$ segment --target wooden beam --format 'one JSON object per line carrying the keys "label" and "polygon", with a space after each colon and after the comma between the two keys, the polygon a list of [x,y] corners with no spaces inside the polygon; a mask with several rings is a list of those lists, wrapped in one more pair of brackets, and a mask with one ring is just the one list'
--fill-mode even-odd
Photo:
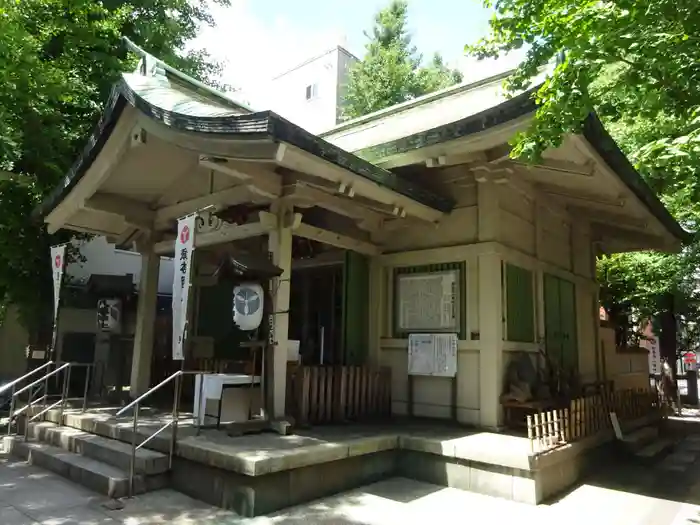
{"label": "wooden beam", "polygon": [[393,207],[399,207],[416,217],[431,222],[435,222],[441,219],[445,214],[428,206],[422,204],[374,181],[361,176],[344,168],[315,156],[291,145],[283,144],[278,152],[277,159],[278,164],[287,168],[333,182],[339,186],[344,186],[354,193]]}
{"label": "wooden beam", "polygon": [[88,227],[84,226],[80,226],[68,223],[66,223],[55,229],[56,232],[61,228],[82,233],[99,236],[112,237],[116,235],[114,232],[109,232]]}
{"label": "wooden beam", "polygon": [[304,269],[338,265],[343,263],[345,259],[345,253],[340,250],[328,250],[330,251],[323,252],[316,255],[312,258],[306,259],[296,259],[292,261],[292,269]]}
{"label": "wooden beam", "polygon": [[505,143],[488,149],[483,152],[485,156],[487,161],[493,163],[499,163],[509,159],[512,148],[509,144]]}
{"label": "wooden beam", "polygon": [[215,162],[207,158],[201,157],[199,161],[200,166],[229,176],[247,185],[251,192],[263,197],[274,199],[280,196],[282,192],[282,180],[280,176],[272,171],[254,163],[247,163],[242,167],[242,163],[222,162]]}
{"label": "wooden beam", "polygon": [[289,197],[296,206],[298,201],[303,201],[313,206],[317,206],[337,214],[348,217],[357,221],[368,230],[375,230],[381,226],[383,219],[387,217],[361,204],[354,199],[338,195],[333,195],[327,192],[299,182],[285,188],[285,197]]}
{"label": "wooden beam", "polygon": [[646,230],[648,227],[648,223],[645,219],[631,217],[626,215],[578,206],[566,206],[572,215],[586,218],[591,222],[603,225],[610,225],[624,227],[628,227],[640,230]]}
{"label": "wooden beam", "polygon": [[595,166],[593,162],[587,162],[583,164],[555,159],[544,159],[535,164],[531,164],[517,161],[513,161],[513,164],[526,169],[529,170],[539,169],[540,170],[557,172],[562,174],[579,175],[579,176],[592,177],[595,171]]}
{"label": "wooden beam", "polygon": [[154,227],[155,212],[151,210],[143,203],[120,195],[104,193],[97,193],[85,201],[83,207],[89,210],[106,213],[120,217],[127,223],[140,229],[150,230]]}
{"label": "wooden beam", "polygon": [[568,201],[588,202],[600,205],[621,208],[625,206],[625,199],[620,196],[614,196],[583,190],[568,190],[552,184],[540,183],[536,183],[535,188],[545,194],[556,196]]}
{"label": "wooden beam", "polygon": [[[366,210],[373,215],[363,214],[366,217],[371,217],[363,229],[369,230],[372,226],[375,217],[380,217],[384,221],[393,219],[399,216],[409,225],[414,225],[425,226],[426,224],[435,225],[439,224],[439,221],[429,221],[417,216],[407,216],[406,210],[360,195],[356,194],[350,197],[349,195],[351,188],[346,185],[337,185],[329,181],[317,178],[303,173],[290,171],[290,182],[286,187],[290,187],[297,183],[304,185],[315,190],[321,191],[328,195],[341,199],[343,203],[352,202],[361,209]],[[303,205],[295,203],[296,206],[302,207]],[[322,207],[320,204],[313,204]]]}
{"label": "wooden beam", "polygon": [[381,249],[372,243],[332,231],[316,227],[302,222],[294,230],[294,235],[312,240],[337,247],[371,256],[375,256],[381,254]]}
{"label": "wooden beam", "polygon": [[475,152],[471,152],[459,154],[441,155],[437,157],[426,159],[425,164],[427,168],[441,168],[471,163],[474,162],[490,162],[484,152],[477,151]]}
{"label": "wooden beam", "polygon": [[[265,235],[274,229],[274,225],[270,225],[270,221],[264,220],[258,221],[238,225],[224,224],[219,230],[203,233],[198,233],[195,238],[195,246],[199,248],[209,246],[231,242],[238,240]],[[175,239],[173,238],[159,242],[154,245],[154,250],[161,255],[173,254],[175,245]]]}
{"label": "wooden beam", "polygon": [[487,169],[474,169],[475,173],[475,179],[479,184],[489,183],[497,185],[508,185],[532,203],[537,202],[539,206],[545,208],[560,218],[567,223],[571,221],[571,216],[565,206],[556,199],[549,198],[538,189],[537,185],[533,184],[522,176],[513,172],[512,168],[502,165],[500,169],[493,167]]}
{"label": "wooden beam", "polygon": [[248,185],[241,184],[206,195],[201,196],[164,207],[157,210],[156,215],[156,228],[161,229],[165,227],[172,221],[191,213],[209,207],[213,207],[212,211],[218,211],[227,207],[248,202],[259,202],[260,198],[253,195]]}
{"label": "wooden beam", "polygon": [[592,226],[592,237],[594,241],[600,241],[606,244],[606,239],[617,240],[627,243],[634,246],[639,250],[646,249],[657,249],[670,251],[674,251],[676,247],[671,245],[666,238],[648,232],[636,231],[621,227],[609,225],[596,224]]}

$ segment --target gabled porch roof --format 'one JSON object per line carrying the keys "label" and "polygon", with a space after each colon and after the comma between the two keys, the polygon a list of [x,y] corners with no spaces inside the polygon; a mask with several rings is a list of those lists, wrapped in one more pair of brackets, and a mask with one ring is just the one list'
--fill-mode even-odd
{"label": "gabled porch roof", "polygon": [[[102,117],[83,152],[62,182],[35,212],[45,217],[51,231],[62,228],[105,235],[119,242],[127,242],[143,231],[150,230],[163,233],[166,239],[178,217],[209,206],[219,210],[242,205],[265,205],[283,198],[298,207],[318,207],[365,225],[372,223],[372,228],[349,226],[349,230],[370,246],[370,232],[386,220],[412,220],[436,222],[453,208],[453,200],[362,159],[307,132],[298,126],[269,111],[256,112],[195,81],[142,52],[143,58],[139,73],[126,74],[114,87]],[[272,226],[258,224],[261,231]],[[313,230],[314,237],[325,236]]]}
{"label": "gabled porch roof", "polygon": [[545,78],[546,70],[534,79],[535,86],[509,99],[504,92],[502,83],[512,70],[475,83],[459,85],[341,124],[319,136],[380,166],[399,172],[415,172],[420,165],[434,171],[458,165],[467,166],[479,179],[485,173],[523,188],[523,181],[531,185],[530,198],[536,194],[567,209],[574,216],[588,220],[599,229],[600,238],[607,237],[609,251],[655,248],[674,250],[691,235],[677,223],[607,132],[594,112],[583,123],[581,135],[566,136],[560,149],[545,152],[543,161],[534,167],[509,159],[509,142],[516,133],[528,127],[537,108],[533,96]]}

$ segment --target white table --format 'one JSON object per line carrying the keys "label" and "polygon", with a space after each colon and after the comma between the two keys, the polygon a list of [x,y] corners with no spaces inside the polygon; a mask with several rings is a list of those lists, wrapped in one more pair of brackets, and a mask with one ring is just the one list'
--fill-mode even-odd
{"label": "white table", "polygon": [[[217,425],[224,421],[228,422],[247,421],[249,412],[256,413],[261,409],[260,390],[260,377],[243,374],[196,374],[195,378],[194,407],[194,416],[198,425],[204,425],[207,421],[216,420]],[[200,400],[200,384],[202,396]]]}

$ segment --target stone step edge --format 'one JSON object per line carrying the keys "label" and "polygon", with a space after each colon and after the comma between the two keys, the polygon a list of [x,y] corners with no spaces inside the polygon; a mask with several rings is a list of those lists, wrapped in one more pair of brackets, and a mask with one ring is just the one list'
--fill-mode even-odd
{"label": "stone step edge", "polygon": [[657,456],[668,449],[675,445],[675,441],[668,439],[661,439],[648,444],[636,452],[635,455],[641,458],[646,459],[651,459]]}
{"label": "stone step edge", "polygon": [[[40,441],[111,465],[124,470],[128,470],[131,451],[129,443],[72,427],[58,425],[52,422],[31,423],[29,433],[31,437]],[[136,457],[135,468],[138,473],[149,475],[165,474],[169,470],[168,459],[167,455],[153,450],[143,448],[136,450]],[[95,453],[95,449],[102,449],[108,457]],[[65,436],[65,441],[61,438]]]}
{"label": "stone step edge", "polygon": [[[10,446],[11,454],[62,476],[67,479],[106,496],[115,499],[128,496],[129,482],[128,474],[120,469],[112,466],[51,445],[31,441],[27,442],[20,438],[13,440]],[[143,476],[135,475],[134,480],[134,494],[146,492]]]}
{"label": "stone step edge", "polygon": [[[63,414],[63,426],[79,430],[109,439],[124,443],[131,443],[131,436],[133,432],[131,425],[125,426],[120,426],[113,418],[93,418],[89,417],[85,418],[78,414],[68,412]],[[149,450],[167,454],[169,449],[169,437],[165,435],[161,434],[152,439],[145,448]],[[137,442],[139,443],[149,437],[151,433],[147,432],[144,428],[137,429]],[[59,410],[52,410],[47,413],[49,421],[58,425],[59,414]],[[89,425],[84,424],[85,420],[89,421]]]}

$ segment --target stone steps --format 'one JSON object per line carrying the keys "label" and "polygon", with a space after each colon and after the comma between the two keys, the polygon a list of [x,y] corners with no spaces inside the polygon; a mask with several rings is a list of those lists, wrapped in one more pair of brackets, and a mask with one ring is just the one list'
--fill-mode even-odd
{"label": "stone steps", "polygon": [[666,439],[658,439],[648,444],[642,448],[635,452],[635,456],[644,460],[652,460],[657,458],[671,449],[675,444],[674,440]]}
{"label": "stone steps", "polygon": [[646,463],[653,463],[672,450],[676,443],[674,440],[660,435],[658,426],[653,425],[641,427],[623,436],[622,443],[627,451],[636,460]]}
{"label": "stone steps", "polygon": [[[68,427],[60,427],[53,423],[43,422],[30,425],[28,435],[30,439],[25,442],[23,437],[5,438],[5,444],[11,454],[43,468],[50,470],[72,481],[112,498],[121,498],[129,495],[129,465],[132,445]],[[134,484],[134,495],[167,487],[169,480],[169,467],[168,458],[165,454],[140,448],[136,452]]]}
{"label": "stone steps", "polygon": [[[35,424],[30,424],[29,435],[31,439],[49,444],[98,460],[126,471],[130,468],[131,444],[101,436],[70,427],[60,427],[54,423],[43,422]],[[135,462],[135,471],[141,474],[152,475],[165,474],[169,468],[168,456],[159,452],[141,448],[136,451]]]}
{"label": "stone steps", "polygon": [[648,445],[658,440],[659,434],[657,426],[643,426],[623,436],[622,440],[626,447],[635,452],[644,448]]}

